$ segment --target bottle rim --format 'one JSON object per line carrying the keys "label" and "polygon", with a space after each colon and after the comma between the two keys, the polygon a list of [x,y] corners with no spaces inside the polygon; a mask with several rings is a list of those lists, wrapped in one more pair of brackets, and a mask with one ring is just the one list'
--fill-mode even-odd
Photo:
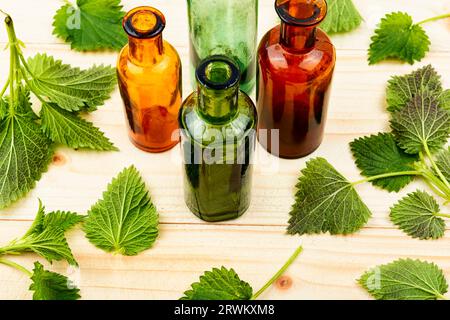
{"label": "bottle rim", "polygon": [[[213,55],[201,61],[199,65],[196,70],[196,77],[198,82],[203,86],[210,89],[217,90],[225,90],[237,86],[239,83],[241,75],[240,70],[236,63],[231,59],[226,56],[222,55]],[[227,80],[218,82],[211,80],[208,76],[208,68],[215,63],[224,63],[229,69],[229,75]]]}
{"label": "bottle rim", "polygon": [[328,6],[326,0],[304,0],[305,2],[308,1],[315,5],[312,16],[303,18],[299,18],[292,15],[282,5],[293,0],[275,0],[275,9],[280,19],[285,23],[290,25],[308,27],[316,26],[324,20],[326,16]]}
{"label": "bottle rim", "polygon": [[[123,19],[123,28],[127,34],[131,37],[139,39],[147,39],[155,37],[162,33],[165,27],[166,23],[165,18],[162,12],[155,8],[148,6],[142,6],[133,9],[126,14]],[[155,21],[148,30],[138,30],[133,23],[133,18],[135,18],[137,14],[141,14],[150,16],[154,17]]]}

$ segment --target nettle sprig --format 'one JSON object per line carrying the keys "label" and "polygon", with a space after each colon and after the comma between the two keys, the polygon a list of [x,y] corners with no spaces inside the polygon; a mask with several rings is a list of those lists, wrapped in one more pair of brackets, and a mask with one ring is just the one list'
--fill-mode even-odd
{"label": "nettle sprig", "polygon": [[29,288],[33,293],[33,300],[72,300],[80,298],[79,291],[67,277],[57,273],[45,270],[42,264],[36,261],[32,271],[10,260],[7,256],[17,256],[25,253],[32,252],[52,263],[54,261],[65,261],[72,265],[77,266],[77,263],[66,240],[65,233],[79,223],[83,221],[84,217],[72,212],[64,212],[60,211],[52,212],[46,214],[41,202],[39,202],[39,209],[34,221],[28,230],[21,238],[15,239],[6,245],[0,248],[0,264],[8,266],[26,274],[31,279],[32,283]]}
{"label": "nettle sprig", "polygon": [[[416,178],[424,180],[433,192],[440,197],[444,205],[450,203],[450,149],[445,147],[450,134],[449,91],[442,88],[440,77],[430,65],[407,75],[394,77],[389,82],[387,90],[388,109],[391,114],[391,132],[368,136],[354,140],[349,144],[357,165],[365,178],[351,183],[323,158],[315,158],[308,162],[299,179],[297,186],[296,201],[292,208],[288,231],[292,234],[309,234],[329,232],[333,234],[348,234],[356,232],[366,224],[372,213],[357,193],[356,188],[359,184],[369,182],[390,192],[397,192]],[[450,215],[441,212],[437,201],[425,191],[416,191],[401,200],[391,208],[390,216],[392,221],[410,236],[422,239],[436,239],[442,237],[445,231],[445,218],[450,218]]]}
{"label": "nettle sprig", "polygon": [[[17,39],[12,18],[6,14],[5,23],[9,41],[10,61],[9,77],[0,92],[0,209],[5,208],[29,192],[47,169],[55,149],[55,144],[59,144],[75,149],[88,149],[100,151],[112,151],[117,149],[102,132],[91,123],[82,118],[81,114],[93,111],[108,99],[116,84],[115,68],[108,66],[95,66],[86,70],[71,67],[45,54],[39,54],[26,60],[22,51],[23,43]],[[36,113],[30,99],[31,92],[41,103],[40,111]]]}
{"label": "nettle sprig", "polygon": [[405,12],[392,12],[383,18],[371,39],[372,41],[368,53],[369,65],[375,64],[383,60],[394,58],[412,64],[416,61],[421,61],[429,50],[431,42],[422,25],[432,21],[436,21],[441,19],[450,18],[450,13],[444,14],[434,17],[426,19],[415,24],[413,18]]}

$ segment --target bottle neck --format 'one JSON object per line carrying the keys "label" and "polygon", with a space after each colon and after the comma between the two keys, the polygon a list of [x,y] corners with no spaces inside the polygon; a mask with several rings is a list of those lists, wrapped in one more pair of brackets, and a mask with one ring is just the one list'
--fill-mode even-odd
{"label": "bottle neck", "polygon": [[325,18],[327,10],[327,5],[325,0],[275,0],[275,9],[281,20],[280,33],[280,43],[287,49],[300,51],[309,50],[314,47],[316,39],[316,26]]}
{"label": "bottle neck", "polygon": [[290,25],[284,22],[281,22],[280,33],[280,41],[283,46],[289,49],[299,51],[308,50],[314,47],[315,42],[316,38],[316,26],[307,27],[303,26]]}
{"label": "bottle neck", "polygon": [[132,62],[136,64],[143,65],[149,65],[157,63],[162,57],[164,53],[164,46],[163,42],[162,33],[152,38],[146,39],[141,39],[129,37],[129,57]]}
{"label": "bottle neck", "polygon": [[239,86],[221,90],[210,89],[200,84],[198,86],[198,110],[204,119],[214,124],[219,124],[226,123],[234,117],[238,110]]}
{"label": "bottle neck", "polygon": [[240,72],[238,66],[231,60],[225,56],[221,55],[216,55],[208,58],[202,61],[196,71],[196,75],[198,86],[198,102],[197,106],[199,114],[208,122],[219,125],[225,123],[234,118],[238,110],[239,88]]}

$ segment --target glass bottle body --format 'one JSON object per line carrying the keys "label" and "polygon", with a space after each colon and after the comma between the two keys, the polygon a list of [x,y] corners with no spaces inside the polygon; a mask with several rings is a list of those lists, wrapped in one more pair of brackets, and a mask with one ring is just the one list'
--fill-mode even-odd
{"label": "glass bottle body", "polygon": [[213,55],[224,55],[233,59],[240,69],[241,73],[240,89],[249,94],[254,87],[256,78],[256,57],[257,35],[258,0],[188,0],[188,14],[189,24],[191,70],[192,84],[196,83],[195,78],[195,71],[201,61],[206,58]]}
{"label": "glass bottle body", "polygon": [[129,44],[124,47],[120,54],[117,67],[119,87],[124,104],[130,139],[134,145],[145,151],[152,152],[163,152],[175,146],[179,142],[177,117],[182,100],[182,91],[181,62],[178,54],[174,47],[162,39],[162,31],[165,24],[163,14],[153,8],[147,7],[141,7],[130,11],[124,19],[124,27],[129,35]]}
{"label": "glass bottle body", "polygon": [[[292,24],[297,18],[294,11],[292,21],[282,21],[288,17],[280,15],[282,20],[281,25],[277,26],[268,32],[262,39],[258,50],[257,103],[259,119],[258,129],[267,129],[267,139],[260,141],[267,150],[271,153],[273,143],[279,143],[278,148],[279,156],[283,158],[297,158],[308,155],[316,149],[322,142],[327,114],[329,95],[335,63],[335,49],[327,35],[315,26],[326,15],[316,17],[313,25]],[[277,1],[277,5],[286,5],[284,13],[289,14],[289,5],[303,14],[308,14],[308,9],[303,6],[324,5],[324,1],[314,1],[301,0],[297,1]],[[278,130],[279,141],[272,141],[273,129]],[[301,21],[312,21],[304,17]],[[316,8],[313,12],[320,15]]]}
{"label": "glass bottle body", "polygon": [[[213,222],[234,219],[242,215],[249,208],[251,197],[251,187],[253,166],[252,162],[256,139],[256,126],[257,122],[256,109],[250,98],[244,93],[238,89],[238,83],[232,88],[225,90],[213,90],[205,92],[203,85],[199,83],[199,89],[188,97],[183,104],[179,119],[181,131],[181,142],[184,164],[184,186],[185,200],[188,207],[194,214],[203,220]],[[202,112],[202,104],[207,104],[212,107],[206,112]],[[229,109],[223,105],[230,104],[235,106]],[[227,91],[231,94],[224,98]],[[224,101],[217,103],[219,98]],[[215,112],[217,116],[210,116]]]}

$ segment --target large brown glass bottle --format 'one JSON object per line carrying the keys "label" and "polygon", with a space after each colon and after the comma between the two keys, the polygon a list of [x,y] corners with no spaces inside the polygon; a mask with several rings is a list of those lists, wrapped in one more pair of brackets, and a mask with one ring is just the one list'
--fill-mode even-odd
{"label": "large brown glass bottle", "polygon": [[281,24],[270,30],[262,39],[258,51],[259,70],[257,80],[257,103],[259,119],[258,125],[260,142],[268,151],[276,154],[283,158],[297,158],[310,154],[321,144],[323,137],[331,82],[335,64],[335,49],[327,35],[316,26],[326,17],[327,5],[325,0],[276,0],[275,5],[276,11],[281,20]]}
{"label": "large brown glass bottle", "polygon": [[129,44],[122,49],[118,62],[118,77],[120,90],[125,107],[130,139],[138,148],[150,152],[163,152],[175,146],[179,142],[178,131],[178,114],[181,104],[182,87],[181,82],[181,64],[179,56],[175,49],[167,42],[163,40],[162,35],[165,25],[165,18],[161,12],[151,7],[138,7],[129,12],[123,20],[123,27],[129,38]]}

